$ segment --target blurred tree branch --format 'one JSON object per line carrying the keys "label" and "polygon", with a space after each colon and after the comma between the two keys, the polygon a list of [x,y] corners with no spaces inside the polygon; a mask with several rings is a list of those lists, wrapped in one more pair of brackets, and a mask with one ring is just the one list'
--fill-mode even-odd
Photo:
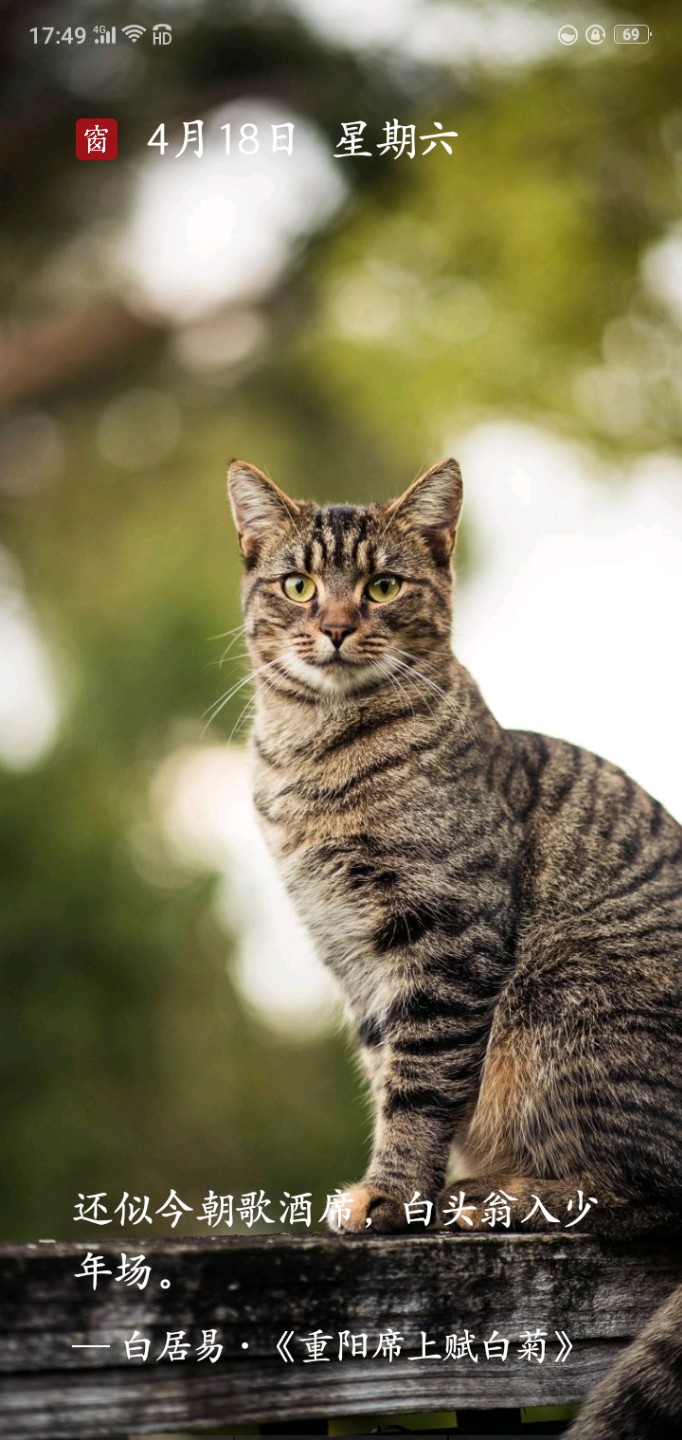
{"label": "blurred tree branch", "polygon": [[85,378],[100,377],[134,348],[139,355],[140,347],[150,346],[167,334],[165,327],[134,315],[122,305],[97,305],[74,316],[62,316],[27,324],[6,325],[0,337],[0,406],[10,406],[76,385]]}

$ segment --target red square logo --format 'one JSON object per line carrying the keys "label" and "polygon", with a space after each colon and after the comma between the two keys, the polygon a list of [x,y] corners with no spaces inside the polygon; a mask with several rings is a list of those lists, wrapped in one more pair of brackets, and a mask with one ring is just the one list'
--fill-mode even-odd
{"label": "red square logo", "polygon": [[106,118],[84,118],[76,121],[75,136],[75,151],[77,159],[85,161],[106,161],[116,159],[118,152],[118,125],[116,119]]}

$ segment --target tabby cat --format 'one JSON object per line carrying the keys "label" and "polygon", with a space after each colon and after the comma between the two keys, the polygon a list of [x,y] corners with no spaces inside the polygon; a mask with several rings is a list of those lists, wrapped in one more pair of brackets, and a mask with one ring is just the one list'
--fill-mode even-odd
{"label": "tabby cat", "polygon": [[[391,503],[344,507],[291,500],[256,468],[235,460],[229,468],[229,492],[244,562],[243,606],[256,690],[254,802],[287,887],[323,958],[341,984],[367,1071],[376,1113],[373,1154],[364,1178],[351,1188],[345,1231],[373,1233],[405,1229],[404,1204],[416,1194],[433,1199],[441,1219],[453,1189],[444,1185],[451,1151],[458,1157],[459,1182],[480,1225],[483,1199],[495,1188],[516,1197],[515,1220],[527,1214],[532,1192],[553,1212],[579,1189],[598,1200],[583,1226],[627,1235],[678,1222],[682,1201],[682,827],[617,766],[563,741],[500,727],[451,648],[453,554],[462,498],[461,470],[452,458],[432,468]],[[682,1420],[682,1288],[678,1289],[584,1408],[573,1432],[583,1440],[671,1433]]]}

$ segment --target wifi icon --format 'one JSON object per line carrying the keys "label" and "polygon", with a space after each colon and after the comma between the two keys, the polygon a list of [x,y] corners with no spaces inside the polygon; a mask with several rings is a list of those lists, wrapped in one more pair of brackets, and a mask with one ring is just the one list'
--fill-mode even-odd
{"label": "wifi icon", "polygon": [[146,27],[136,24],[122,27],[123,32],[132,43],[136,43],[146,31]]}

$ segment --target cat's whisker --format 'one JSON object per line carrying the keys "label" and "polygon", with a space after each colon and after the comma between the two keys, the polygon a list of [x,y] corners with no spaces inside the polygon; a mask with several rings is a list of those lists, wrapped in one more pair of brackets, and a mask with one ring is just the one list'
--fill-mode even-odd
{"label": "cat's whisker", "polygon": [[265,671],[280,662],[275,658],[252,671],[228,690],[225,695],[215,702],[204,711],[201,719],[206,715],[210,716],[202,732],[202,738],[209,726],[233,696],[247,684],[254,680]]}
{"label": "cat's whisker", "polygon": [[390,665],[386,667],[386,672],[389,676],[393,687],[397,689],[398,693],[403,697],[409,708],[413,717],[415,716],[415,708],[414,703],[410,698],[405,687],[395,673],[391,671]]}
{"label": "cat's whisker", "polygon": [[413,687],[421,697],[422,702],[428,713],[432,718],[435,714],[433,706],[430,702],[430,696],[428,690],[424,690],[424,688],[417,677],[411,672],[407,671],[400,671],[401,679],[405,682],[409,681]]}
{"label": "cat's whisker", "polygon": [[[237,634],[223,652],[218,663],[220,664],[224,663],[225,659],[229,656],[233,654],[234,646],[241,637],[241,636]],[[238,652],[234,652],[234,654],[246,654],[249,652],[245,650]]]}
{"label": "cat's whisker", "polygon": [[[439,685],[429,677],[423,674],[422,670],[414,662],[411,666],[407,666],[396,658],[396,663],[400,664],[404,669],[409,670],[423,680],[423,682],[442,695],[448,694],[443,687]],[[416,663],[417,657],[406,651],[396,648],[394,656],[402,655]],[[429,661],[423,663],[429,664]],[[419,656],[421,665],[421,657]]]}
{"label": "cat's whisker", "polygon": [[236,732],[238,733],[243,721],[253,718],[256,706],[256,701],[254,696],[250,696],[246,703],[240,712],[239,716],[232,729],[226,743],[231,744]]}
{"label": "cat's whisker", "polygon": [[406,667],[398,667],[398,672],[405,680],[409,679],[416,688],[425,694],[431,696],[435,695],[442,699],[442,692],[434,690],[422,676]]}
{"label": "cat's whisker", "polygon": [[[215,660],[208,662],[206,668],[220,668],[228,661],[228,652],[225,652],[221,657]],[[229,655],[230,662],[235,662],[250,658],[249,650],[241,650]]]}
{"label": "cat's whisker", "polygon": [[389,682],[398,695],[408,706],[413,717],[415,716],[415,710],[414,705],[407,694],[404,687],[400,682],[389,664],[383,665],[379,660],[369,663]]}
{"label": "cat's whisker", "polygon": [[398,693],[394,683],[393,676],[389,668],[382,665],[379,660],[369,662],[374,670],[381,676],[383,680],[388,681],[392,688],[396,689],[396,693]]}
{"label": "cat's whisker", "polygon": [[437,695],[439,699],[448,698],[445,691],[435,685],[425,676],[413,666],[409,666],[398,659],[395,655],[391,655],[391,662],[405,679],[409,678],[420,690],[424,689]]}
{"label": "cat's whisker", "polygon": [[233,635],[221,657],[221,664],[232,651],[234,647],[240,640],[245,639],[248,641],[249,636],[246,623],[241,630],[237,630]]}
{"label": "cat's whisker", "polygon": [[[400,668],[400,672],[404,679],[410,678],[424,696],[428,694],[437,697],[438,704],[451,705],[452,698],[447,692],[443,691],[438,687],[429,684],[428,678],[422,675],[412,667]],[[436,712],[431,711],[432,714]]]}
{"label": "cat's whisker", "polygon": [[242,622],[241,624],[234,627],[230,630],[211,636],[207,637],[207,643],[232,636],[239,632],[244,632],[246,629],[246,623]]}
{"label": "cat's whisker", "polygon": [[[208,667],[215,666],[221,666],[224,662],[227,656],[231,654],[234,646],[240,638],[244,637],[247,632],[247,625],[244,623],[230,631],[224,632],[225,634],[208,637],[209,641],[216,640],[232,636],[229,643],[218,660],[208,662]],[[245,651],[235,653],[231,658],[237,658],[237,654],[243,656],[248,653]]]}
{"label": "cat's whisker", "polygon": [[422,665],[427,669],[434,669],[434,662],[423,655],[417,655],[412,652],[403,649],[399,647],[395,647],[395,653],[403,656],[415,663]]}

